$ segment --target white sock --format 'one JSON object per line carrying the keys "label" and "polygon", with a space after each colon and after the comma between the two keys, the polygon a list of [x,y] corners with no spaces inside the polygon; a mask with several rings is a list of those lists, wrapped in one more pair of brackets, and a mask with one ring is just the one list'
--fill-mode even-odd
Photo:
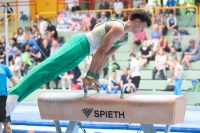
{"label": "white sock", "polygon": [[8,116],[13,112],[16,107],[18,103],[17,101],[19,97],[18,95],[10,95],[7,97],[6,106],[6,116]]}

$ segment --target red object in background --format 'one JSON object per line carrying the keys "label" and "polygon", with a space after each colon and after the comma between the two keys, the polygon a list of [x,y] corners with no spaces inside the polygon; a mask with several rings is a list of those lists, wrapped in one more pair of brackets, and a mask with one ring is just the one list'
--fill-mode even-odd
{"label": "red object in background", "polygon": [[81,85],[78,83],[77,83],[73,85],[72,86],[71,90],[81,90]]}

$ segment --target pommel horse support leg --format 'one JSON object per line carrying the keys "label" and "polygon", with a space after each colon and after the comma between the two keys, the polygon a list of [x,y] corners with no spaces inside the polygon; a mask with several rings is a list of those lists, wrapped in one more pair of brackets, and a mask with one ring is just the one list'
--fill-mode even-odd
{"label": "pommel horse support leg", "polygon": [[121,92],[121,97],[117,94],[100,94],[98,89],[97,94],[88,96],[87,93],[87,87],[84,88],[84,94],[77,94],[55,93],[45,93],[40,95],[38,99],[38,103],[40,114],[42,119],[54,120],[57,133],[61,133],[61,130],[59,120],[70,120],[66,133],[77,133],[79,128],[81,127],[81,123],[79,121],[105,122],[128,123],[141,123],[141,128],[144,133],[157,133],[153,125],[154,124],[162,124],[166,125],[165,133],[170,133],[170,125],[178,124],[184,121],[185,114],[187,102],[185,96],[165,95],[137,95],[129,94],[124,96],[123,91],[129,85],[135,88],[134,84],[129,83],[123,86],[123,90]]}

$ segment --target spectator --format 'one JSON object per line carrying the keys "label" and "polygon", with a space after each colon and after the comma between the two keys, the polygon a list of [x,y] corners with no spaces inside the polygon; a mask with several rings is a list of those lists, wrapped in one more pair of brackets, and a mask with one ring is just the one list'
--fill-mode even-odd
{"label": "spectator", "polygon": [[133,7],[137,8],[141,8],[140,7],[142,4],[144,0],[136,0],[134,4],[135,6]]}
{"label": "spectator", "polygon": [[39,32],[41,35],[44,40],[44,38],[45,32],[48,26],[47,21],[42,17],[40,17],[39,20]]}
{"label": "spectator", "polygon": [[6,57],[6,53],[5,48],[1,43],[0,45],[0,63],[5,63],[4,60]]}
{"label": "spectator", "polygon": [[177,20],[173,13],[170,13],[168,18],[167,19],[167,29],[170,30],[171,30],[176,27],[177,28],[178,28],[177,21]]}
{"label": "spectator", "polygon": [[24,14],[23,11],[20,11],[20,20],[24,21],[28,21],[28,19],[27,15]]}
{"label": "spectator", "polygon": [[72,4],[74,4],[71,10],[73,12],[81,10],[80,6],[78,6],[76,1],[74,1],[74,3]]}
{"label": "spectator", "polygon": [[161,7],[161,5],[159,1],[157,0],[154,1],[156,2],[152,3],[151,2],[151,6],[156,9],[157,7]]}
{"label": "spectator", "polygon": [[[123,68],[122,71],[123,71],[123,75],[121,75],[120,84],[121,89],[124,89],[123,88],[123,87],[127,82],[128,84],[128,80],[127,79],[129,75],[128,74],[128,69],[127,68]],[[127,87],[126,89],[125,87],[124,93],[129,93],[133,90],[129,88],[131,87]],[[123,90],[122,90],[122,91],[123,91]]]}
{"label": "spectator", "polygon": [[147,4],[149,3],[146,3],[146,0],[142,0],[144,1],[139,5],[139,8],[148,8],[146,9],[145,10],[150,17],[151,13],[149,9],[147,9],[151,7]]}
{"label": "spectator", "polygon": [[82,20],[82,26],[86,25],[84,26],[86,26],[88,31],[92,30],[91,29],[91,21],[93,17],[91,16],[88,10],[86,10],[85,14]]}
{"label": "spectator", "polygon": [[30,37],[34,39],[35,41],[39,41],[37,40],[41,39],[41,35],[38,30],[38,27],[35,25],[34,24],[31,28],[30,33]]}
{"label": "spectator", "polygon": [[86,56],[85,60],[84,71],[85,72],[87,72],[89,69],[93,56],[93,54],[88,54],[90,55]]}
{"label": "spectator", "polygon": [[149,63],[150,60],[152,56],[152,52],[150,47],[148,47],[146,43],[148,42],[144,41],[143,40],[142,45],[139,52],[139,60],[140,68],[142,68],[145,64]]}
{"label": "spectator", "polygon": [[134,48],[135,44],[139,46],[140,44],[141,46],[141,43],[145,40],[147,40],[147,38],[145,30],[142,31],[136,34],[134,34],[134,35],[133,39],[134,37],[131,47],[131,52],[134,52]]}
{"label": "spectator", "polygon": [[189,46],[183,51],[184,57],[182,61],[183,64],[184,62],[190,71],[191,69],[191,67],[190,62],[194,62],[199,60],[200,58],[200,46],[197,44],[195,44],[195,40],[191,39],[189,42]]}
{"label": "spectator", "polygon": [[74,79],[74,75],[73,75],[72,71],[70,71],[66,73],[62,76],[61,82],[62,86],[62,90],[65,90],[66,82],[65,82],[67,79],[69,90],[71,90],[72,86],[72,80]]}
{"label": "spectator", "polygon": [[157,50],[158,52],[155,58],[155,66],[153,70],[152,79],[155,80],[156,73],[159,71],[159,79],[161,80],[165,80],[166,78],[166,70],[167,56],[165,53],[164,49],[160,48]]}
{"label": "spectator", "polygon": [[29,48],[29,45],[24,45],[22,49],[22,60],[23,64],[21,70],[21,75],[22,77],[28,73],[28,69],[31,65],[32,67],[32,62],[31,62],[29,53],[27,52]]}
{"label": "spectator", "polygon": [[153,46],[153,52],[156,52],[158,46],[159,40],[159,36],[162,34],[160,30],[159,32],[159,29],[158,24],[154,24],[151,32],[150,40],[147,40],[147,46]]}
{"label": "spectator", "polygon": [[[10,7],[9,3],[5,3],[7,4],[7,14],[12,14],[13,13],[13,9]],[[7,18],[11,17],[11,15],[7,15]],[[4,5],[4,14],[6,9]],[[4,21],[4,17],[0,20],[3,21]]]}
{"label": "spectator", "polygon": [[113,92],[113,94],[117,94],[117,91],[122,90],[119,88],[120,82],[120,78],[117,76],[116,71],[112,71],[112,76],[110,77],[108,82],[108,86],[106,90],[106,94],[110,94],[111,92],[112,90]]}
{"label": "spectator", "polygon": [[155,10],[156,13],[155,14],[152,20],[152,25],[157,24],[159,25],[159,30],[162,31],[164,27],[164,17],[160,12],[160,10]]}
{"label": "spectator", "polygon": [[182,51],[181,46],[181,41],[182,39],[180,35],[180,32],[179,32],[177,27],[175,27],[173,32],[172,33],[172,39],[171,40],[173,45],[171,46],[173,46],[178,50],[176,51],[181,52]]}
{"label": "spectator", "polygon": [[197,44],[199,44],[200,46],[200,30],[199,28],[198,33],[195,38],[196,45]]}
{"label": "spectator", "polygon": [[107,75],[109,68],[109,60],[104,67],[103,70],[103,78],[106,79],[107,79]]}
{"label": "spectator", "polygon": [[33,47],[34,51],[34,53],[38,53],[39,49],[39,47],[36,41],[36,39],[35,41],[32,37],[31,39],[29,35],[26,35],[26,39],[29,46],[30,45]]}
{"label": "spectator", "polygon": [[105,12],[101,12],[101,16],[98,20],[98,23],[104,23],[108,21],[108,17],[107,19],[106,14]]}
{"label": "spectator", "polygon": [[21,69],[22,65],[22,61],[20,55],[20,54],[21,53],[17,52],[16,51],[14,61],[14,65],[12,66],[10,66],[10,70],[13,72],[16,77],[17,77],[17,72]]}
{"label": "spectator", "polygon": [[169,53],[170,51],[167,39],[165,38],[163,34],[160,34],[159,39],[159,46],[157,46],[163,49],[164,49],[165,52]]}
{"label": "spectator", "polygon": [[168,68],[169,68],[171,77],[175,76],[174,75],[174,74],[175,65],[173,61],[176,57],[180,64],[181,61],[181,57],[180,56],[176,51],[176,49],[173,45],[170,49],[170,53],[168,55],[168,62],[167,60]]}
{"label": "spectator", "polygon": [[70,11],[70,9],[67,3],[64,5],[63,11],[66,12]]}
{"label": "spectator", "polygon": [[58,35],[57,31],[54,25],[52,25],[50,20],[47,20],[47,24],[48,26],[46,30],[46,33],[50,35],[49,36],[53,39],[57,39]]}
{"label": "spectator", "polygon": [[[177,5],[177,4],[176,0],[167,0],[166,5],[166,7],[173,7]],[[167,10],[166,9],[165,13],[170,14],[168,13],[173,11],[173,14],[176,14],[176,8],[171,9]]]}
{"label": "spectator", "polygon": [[[135,85],[136,89],[136,91],[137,91],[138,91],[140,80],[141,79],[140,76],[140,65],[138,60],[137,59],[135,54],[133,53],[131,53],[130,56],[131,59],[130,68],[129,76],[128,76],[127,80],[129,80],[129,82],[133,83]],[[129,78],[130,76],[130,80]],[[138,92],[135,92],[137,93],[138,93]]]}
{"label": "spectator", "polygon": [[7,82],[7,78],[9,78],[9,79],[13,84],[13,86],[16,86],[18,82],[18,80],[17,79],[6,65],[0,64],[0,80],[1,78],[0,83],[0,113],[1,111],[0,116],[0,123],[3,123],[4,125],[4,133],[12,133],[12,131],[10,125],[11,125],[10,122],[11,121],[10,116],[6,116],[6,104],[8,92]]}
{"label": "spectator", "polygon": [[26,35],[22,28],[18,28],[18,30],[17,35],[16,33],[14,37],[16,40],[16,42],[20,48],[24,47],[22,46],[25,45],[26,39]]}
{"label": "spectator", "polygon": [[2,46],[5,47],[6,45],[5,36],[2,36],[1,41]]}
{"label": "spectator", "polygon": [[[105,1],[107,0],[102,0],[102,2],[99,6],[100,11],[101,10],[105,10],[110,8],[110,4]],[[109,18],[110,17],[110,13],[108,12],[106,12],[106,17]]]}
{"label": "spectator", "polygon": [[182,95],[182,88],[181,90],[182,81],[183,67],[180,63],[176,57],[175,59],[174,57],[173,62],[175,66],[174,72],[174,76],[170,79],[171,83],[174,79],[175,82],[174,93],[176,95]]}
{"label": "spectator", "polygon": [[112,11],[112,14],[110,18],[108,19],[111,20],[119,20],[119,19],[114,11],[113,13]]}
{"label": "spectator", "polygon": [[[10,46],[9,52],[9,56],[8,59],[9,57],[9,62],[13,60],[15,57],[15,53],[18,52],[21,56],[21,51],[19,50],[19,46],[17,45],[13,45],[15,46]],[[6,58],[4,58],[4,62],[6,62]]]}
{"label": "spectator", "polygon": [[52,43],[52,47],[50,49],[50,55],[54,54],[59,48],[58,42],[57,41],[53,41]]}
{"label": "spectator", "polygon": [[114,11],[116,12],[116,17],[120,17],[122,13],[123,12],[119,10],[124,8],[123,2],[122,4],[121,0],[115,0],[115,2],[113,4]]}
{"label": "spectator", "polygon": [[124,11],[122,16],[121,19],[121,20],[125,22],[126,21],[128,21],[128,17],[129,17],[128,13],[125,11]]}

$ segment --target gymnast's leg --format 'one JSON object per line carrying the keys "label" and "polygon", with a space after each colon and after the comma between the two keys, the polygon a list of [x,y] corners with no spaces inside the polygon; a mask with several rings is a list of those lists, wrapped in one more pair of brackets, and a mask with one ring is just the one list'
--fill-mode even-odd
{"label": "gymnast's leg", "polygon": [[58,51],[41,63],[33,68],[17,85],[10,90],[9,91],[9,95],[7,101],[6,107],[7,115],[8,115],[13,111],[17,104],[17,102],[20,102],[25,98],[31,93],[40,87],[44,84],[54,79],[60,75],[61,74],[72,69],[76,66],[89,54],[90,48],[89,42],[84,34],[79,34],[70,38]]}

